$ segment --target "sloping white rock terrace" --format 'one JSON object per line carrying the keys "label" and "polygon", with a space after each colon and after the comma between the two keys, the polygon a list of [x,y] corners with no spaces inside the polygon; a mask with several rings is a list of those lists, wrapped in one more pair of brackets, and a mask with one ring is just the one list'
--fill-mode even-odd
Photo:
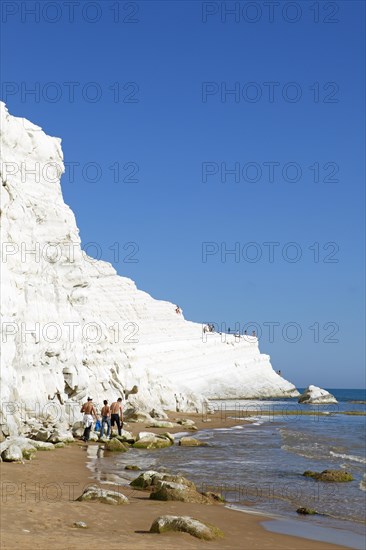
{"label": "sloping white rock terrace", "polygon": [[103,398],[114,399],[125,389],[137,385],[140,391],[129,399],[132,403],[147,410],[200,410],[205,397],[216,398],[275,397],[298,395],[295,387],[273,371],[268,355],[260,354],[256,337],[238,338],[228,335],[225,342],[219,334],[203,334],[201,324],[186,321],[182,314],[176,314],[174,303],[156,300],[136,287],[132,280],[119,276],[110,264],[90,258],[81,250],[79,234],[74,215],[63,199],[60,182],[64,167],[60,139],[47,136],[41,128],[24,119],[11,116],[2,102],[1,109],[2,184],[1,189],[1,272],[2,282],[1,303],[2,325],[1,400],[9,431],[16,432],[26,414],[40,416],[55,403],[65,412],[90,395],[100,404]]}

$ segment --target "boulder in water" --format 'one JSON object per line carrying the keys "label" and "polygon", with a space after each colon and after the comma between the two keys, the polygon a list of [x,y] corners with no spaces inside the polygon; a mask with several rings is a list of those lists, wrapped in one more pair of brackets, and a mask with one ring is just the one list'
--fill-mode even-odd
{"label": "boulder in water", "polygon": [[337,403],[336,398],[326,390],[325,390],[313,385],[309,385],[298,399],[298,403],[307,404],[328,404]]}
{"label": "boulder in water", "polygon": [[207,446],[207,443],[201,441],[195,438],[185,436],[180,439],[179,444],[181,446],[195,447],[200,446]]}
{"label": "boulder in water", "polygon": [[134,448],[145,449],[155,449],[164,448],[172,445],[173,443],[170,437],[166,435],[159,435],[149,432],[141,432],[138,434],[137,441],[133,445]]}
{"label": "boulder in water", "polygon": [[330,470],[325,470],[321,472],[307,471],[303,472],[303,476],[307,477],[311,477],[317,481],[330,482],[348,482],[353,480],[353,475],[343,470],[334,470],[328,469]]}
{"label": "boulder in water", "polygon": [[129,449],[128,445],[127,445],[120,441],[116,438],[112,438],[112,439],[105,441],[104,444],[105,450],[113,452],[127,452]]}
{"label": "boulder in water", "polygon": [[118,439],[123,442],[134,443],[136,439],[134,435],[130,432],[126,430],[122,429],[120,437],[119,435],[115,436]]}
{"label": "boulder in water", "polygon": [[310,508],[306,507],[300,507],[295,511],[299,514],[304,515],[314,515],[318,513],[315,509]]}

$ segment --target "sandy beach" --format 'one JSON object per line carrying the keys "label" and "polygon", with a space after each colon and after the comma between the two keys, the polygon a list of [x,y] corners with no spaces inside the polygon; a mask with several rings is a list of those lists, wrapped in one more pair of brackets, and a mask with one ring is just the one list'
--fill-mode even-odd
{"label": "sandy beach", "polygon": [[[76,502],[75,500],[87,485],[95,484],[86,465],[86,444],[77,441],[65,447],[49,452],[38,452],[34,460],[21,464],[1,463],[1,548],[5,550],[15,547],[44,550],[51,548],[69,549],[84,548],[95,549],[105,546],[115,549],[127,544],[139,549],[158,549],[163,545],[166,550],[180,548],[184,549],[206,547],[230,549],[241,548],[264,550],[322,550],[345,547],[290,536],[270,533],[260,525],[266,518],[228,509],[222,504],[209,505],[178,502],[159,502],[149,500],[148,493],[132,490],[127,487],[120,490],[131,500],[129,505],[113,506],[96,502]],[[148,532],[154,519],[163,514],[188,515],[219,527],[225,534],[224,538],[209,542],[199,540],[185,533],[153,534]],[[209,423],[203,422],[201,416],[179,414],[179,418],[188,417],[195,420],[198,429],[222,427],[223,421],[220,415],[213,415]],[[135,433],[145,428],[143,423],[129,423],[124,427]],[[88,529],[77,528],[72,525],[80,520],[88,524]],[[239,421],[225,420],[225,426],[236,425]],[[178,417],[177,413],[171,413],[170,418]],[[162,429],[150,430],[158,432]],[[109,487],[103,483],[103,488]]]}

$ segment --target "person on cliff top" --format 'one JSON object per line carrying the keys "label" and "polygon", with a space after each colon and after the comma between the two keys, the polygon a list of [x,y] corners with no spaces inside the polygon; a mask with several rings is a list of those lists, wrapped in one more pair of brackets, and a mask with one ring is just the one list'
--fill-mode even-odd
{"label": "person on cliff top", "polygon": [[111,428],[111,414],[110,407],[107,400],[104,400],[103,403],[104,405],[101,410],[101,417],[102,417],[100,434],[99,436],[101,439],[104,435],[104,429],[105,423],[107,426],[107,438],[111,437],[110,436]]}
{"label": "person on cliff top", "polygon": [[89,441],[91,428],[93,424],[93,416],[97,421],[97,413],[94,406],[92,397],[88,397],[87,402],[82,405],[80,412],[84,413],[83,419],[84,429],[82,440],[86,442]]}
{"label": "person on cliff top", "polygon": [[[115,423],[116,423],[118,430],[118,435],[121,435],[123,424],[123,416],[122,397],[119,397],[116,402],[113,402],[110,407],[111,415],[111,427],[113,428]],[[113,431],[111,428],[111,436],[112,438],[112,433]]]}

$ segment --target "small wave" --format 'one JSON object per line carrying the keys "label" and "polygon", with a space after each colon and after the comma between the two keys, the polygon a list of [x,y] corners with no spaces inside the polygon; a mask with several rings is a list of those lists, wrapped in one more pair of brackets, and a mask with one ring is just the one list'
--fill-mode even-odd
{"label": "small wave", "polygon": [[183,432],[177,432],[171,435],[175,438],[174,439],[186,436],[190,436],[191,434],[190,432],[186,432],[182,431]]}
{"label": "small wave", "polygon": [[231,428],[214,428],[215,430],[215,432],[227,432],[231,431]]}
{"label": "small wave", "polygon": [[235,430],[244,429],[244,426],[242,425],[238,425],[234,426],[226,428],[212,428],[216,431],[214,432],[221,432],[219,431],[228,432]]}
{"label": "small wave", "polygon": [[319,458],[316,453],[312,453],[310,448],[308,450],[301,448],[296,448],[289,445],[283,445],[282,444],[281,449],[286,451],[292,453],[296,454],[305,458],[313,459],[317,459]]}
{"label": "small wave", "polygon": [[335,456],[333,457],[341,458],[345,460],[357,462],[361,463],[366,464],[366,460],[365,458],[353,455],[349,455],[340,453],[336,453],[332,451],[330,451],[330,455]]}
{"label": "small wave", "polygon": [[364,491],[365,493],[366,491],[366,474],[364,474],[362,480],[360,482],[359,486],[360,490]]}
{"label": "small wave", "polygon": [[247,422],[256,425],[263,424],[263,423],[271,421],[271,418],[267,416],[251,416],[246,419]]}

